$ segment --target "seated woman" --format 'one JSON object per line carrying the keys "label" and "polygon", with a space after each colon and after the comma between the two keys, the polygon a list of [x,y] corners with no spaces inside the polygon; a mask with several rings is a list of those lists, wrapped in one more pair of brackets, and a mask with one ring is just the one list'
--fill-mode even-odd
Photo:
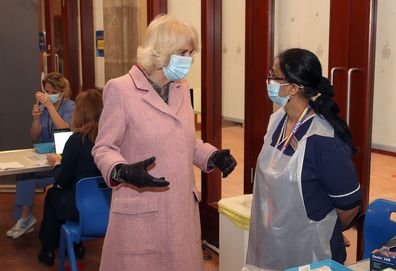
{"label": "seated woman", "polygon": [[42,248],[38,256],[39,261],[52,266],[54,262],[54,249],[59,245],[60,237],[60,226],[67,220],[78,220],[79,215],[75,205],[75,187],[77,182],[81,179],[94,176],[101,176],[94,162],[91,152],[97,135],[99,118],[103,107],[101,94],[98,90],[90,89],[79,94],[76,100],[76,109],[73,115],[72,122],[72,131],[74,132],[66,142],[61,161],[56,154],[48,154],[47,159],[49,163],[55,166],[54,170],[55,174],[55,184],[47,193],[45,198],[44,213],[39,235],[42,244]]}
{"label": "seated woman", "polygon": [[[39,143],[54,142],[53,133],[54,129],[70,128],[70,124],[73,112],[75,108],[75,103],[69,99],[70,95],[70,88],[68,80],[60,73],[54,72],[47,75],[42,82],[44,90],[41,90],[36,93],[36,102],[33,106],[32,112],[33,120],[31,127],[31,136],[33,143]],[[11,229],[6,232],[6,236],[11,237],[15,239],[26,233],[33,231],[36,220],[31,213],[34,200],[35,188],[44,188],[54,182],[53,171],[46,172],[22,174],[17,176],[16,191],[16,197],[14,205],[14,219],[16,223]]]}

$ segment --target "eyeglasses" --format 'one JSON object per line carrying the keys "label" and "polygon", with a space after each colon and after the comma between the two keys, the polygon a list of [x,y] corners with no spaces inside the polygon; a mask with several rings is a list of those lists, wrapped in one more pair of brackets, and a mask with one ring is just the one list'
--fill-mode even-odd
{"label": "eyeglasses", "polygon": [[270,83],[271,80],[278,81],[285,81],[287,80],[283,77],[280,77],[273,74],[272,70],[271,69],[268,73],[266,81],[268,82],[266,83]]}

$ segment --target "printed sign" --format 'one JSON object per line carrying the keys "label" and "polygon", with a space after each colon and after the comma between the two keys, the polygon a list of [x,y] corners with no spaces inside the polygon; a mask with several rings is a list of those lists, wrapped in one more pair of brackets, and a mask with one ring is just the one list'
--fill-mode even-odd
{"label": "printed sign", "polygon": [[41,53],[46,52],[45,36],[45,32],[40,32],[38,33],[39,35],[39,49]]}
{"label": "printed sign", "polygon": [[104,57],[104,31],[102,30],[98,31],[96,31],[96,56],[100,57]]}

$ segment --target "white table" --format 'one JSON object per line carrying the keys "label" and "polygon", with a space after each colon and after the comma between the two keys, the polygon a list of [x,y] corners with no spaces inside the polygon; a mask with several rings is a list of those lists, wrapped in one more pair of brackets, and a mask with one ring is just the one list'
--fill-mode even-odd
{"label": "white table", "polygon": [[[44,171],[52,169],[52,166],[48,164],[46,158],[46,154],[39,154],[33,149],[27,149],[4,151],[0,151],[0,176],[13,175],[23,173],[37,172]],[[1,166],[12,162],[20,165],[20,167],[11,168],[3,169]]]}
{"label": "white table", "polygon": [[364,259],[366,260],[362,260],[355,263],[347,266],[349,268],[355,271],[369,271],[370,269],[370,260],[368,259]]}

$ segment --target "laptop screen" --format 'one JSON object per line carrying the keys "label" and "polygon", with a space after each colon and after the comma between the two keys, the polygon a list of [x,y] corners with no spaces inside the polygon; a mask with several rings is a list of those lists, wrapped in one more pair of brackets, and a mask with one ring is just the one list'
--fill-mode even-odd
{"label": "laptop screen", "polygon": [[54,136],[55,150],[56,154],[62,154],[65,144],[68,139],[73,133],[70,129],[55,129],[54,132]]}

